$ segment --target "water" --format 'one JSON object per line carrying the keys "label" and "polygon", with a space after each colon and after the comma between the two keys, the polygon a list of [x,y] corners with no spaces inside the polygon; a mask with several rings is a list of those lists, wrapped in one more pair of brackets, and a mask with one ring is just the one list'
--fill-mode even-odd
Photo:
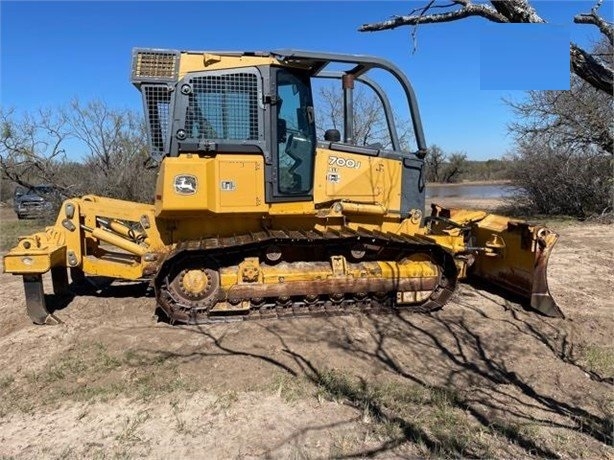
{"label": "water", "polygon": [[440,185],[426,186],[426,198],[445,198],[458,197],[469,198],[498,199],[512,196],[512,190],[507,184],[451,184],[449,185]]}

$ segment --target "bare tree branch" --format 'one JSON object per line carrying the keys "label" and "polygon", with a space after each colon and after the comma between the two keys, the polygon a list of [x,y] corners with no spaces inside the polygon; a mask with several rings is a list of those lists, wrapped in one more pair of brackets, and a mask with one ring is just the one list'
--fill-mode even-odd
{"label": "bare tree branch", "polygon": [[597,26],[602,34],[607,37],[611,45],[614,45],[614,28],[612,24],[604,20],[597,12],[600,7],[602,3],[602,0],[599,0],[593,8],[592,8],[590,13],[585,13],[574,16],[574,23],[579,24],[589,24]]}
{"label": "bare tree branch", "polygon": [[[379,144],[384,148],[392,148],[392,143],[383,108],[381,102],[370,89],[361,83],[356,86],[354,94],[354,136],[358,145],[372,145]],[[322,86],[316,94],[315,103],[318,136],[323,137],[325,130],[333,128],[343,130],[343,97],[340,86],[330,85]],[[401,120],[396,126],[401,146],[408,149],[413,137],[410,123],[406,123]]]}
{"label": "bare tree branch", "polygon": [[4,178],[28,188],[41,183],[48,183],[63,191],[67,191],[71,184],[57,179],[58,166],[65,158],[64,143],[70,136],[64,118],[56,112],[45,110],[40,110],[32,116],[27,114],[20,119],[16,118],[13,110],[0,110],[0,122],[2,129],[0,136],[0,172]]}
{"label": "bare tree branch", "polygon": [[456,3],[464,5],[460,10],[444,13],[426,15],[422,14],[416,15],[396,16],[388,20],[374,23],[364,24],[357,30],[362,32],[371,31],[377,31],[393,29],[401,26],[449,22],[473,16],[478,16],[483,17],[491,21],[501,23],[509,22],[506,17],[500,14],[492,8],[485,5],[476,5],[469,3]]}
{"label": "bare tree branch", "polygon": [[514,111],[516,120],[509,125],[510,132],[515,136],[518,145],[532,139],[547,140],[551,146],[559,146],[566,149],[573,148],[578,152],[596,151],[601,154],[605,153],[614,154],[614,140],[610,125],[613,115],[609,97],[591,86],[576,76],[572,81],[570,90],[564,91],[528,91],[525,99],[518,101],[505,101]]}
{"label": "bare tree branch", "polygon": [[[546,23],[544,19],[539,16],[528,0],[490,0],[491,6],[484,4],[474,4],[467,0],[463,0],[444,5],[435,5],[431,0],[422,8],[416,9],[408,15],[394,17],[389,20],[362,25],[358,30],[362,32],[388,30],[403,26],[417,26],[421,24],[442,23],[454,21],[474,16],[482,17],[490,21],[498,23]],[[587,52],[572,42],[570,48],[570,61],[573,72],[586,81],[592,86],[611,95],[614,91],[613,80],[613,71],[611,67],[593,57]],[[590,13],[578,15],[573,19],[578,24],[595,24],[612,44],[614,40],[614,28],[596,13],[602,2],[599,0]],[[451,11],[440,13],[424,14],[435,8],[458,8]]]}
{"label": "bare tree branch", "polygon": [[[91,101],[83,106],[74,100],[69,108],[60,108],[16,116],[14,111],[0,109],[0,174],[4,179],[27,188],[42,184],[51,185],[65,195],[72,196],[92,193],[116,198],[140,201],[150,201],[155,179],[155,172],[144,168],[143,163],[147,156],[145,125],[140,117],[131,111],[114,109],[99,101]],[[65,153],[66,142],[69,138],[77,142],[76,148],[84,148],[86,154],[83,163],[67,160]],[[4,195],[10,193],[11,185],[3,181],[0,186]]]}
{"label": "bare tree branch", "polygon": [[467,171],[468,164],[466,152],[455,152],[447,154],[438,146],[434,144],[429,147],[429,151],[425,161],[426,161],[425,175],[427,182],[453,183],[458,181],[461,175]]}
{"label": "bare tree branch", "polygon": [[570,45],[571,59],[571,63],[574,73],[595,88],[600,90],[610,95],[614,92],[614,77],[612,68],[607,67],[595,59],[587,52],[572,42]]}
{"label": "bare tree branch", "polygon": [[527,0],[491,0],[491,3],[495,9],[507,19],[507,22],[514,23],[543,23],[545,22],[537,13]]}

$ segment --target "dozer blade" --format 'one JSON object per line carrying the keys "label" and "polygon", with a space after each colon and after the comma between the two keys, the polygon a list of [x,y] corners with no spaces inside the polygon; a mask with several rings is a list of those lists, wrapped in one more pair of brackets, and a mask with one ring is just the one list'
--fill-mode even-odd
{"label": "dozer blade", "polygon": [[470,272],[472,276],[476,276],[529,300],[532,308],[547,316],[564,318],[564,315],[549,292],[547,277],[547,267],[550,254],[558,238],[557,234],[542,226],[534,225],[527,222],[514,220],[501,216],[490,214],[472,225],[471,233],[475,240],[475,245],[479,248],[474,266]]}

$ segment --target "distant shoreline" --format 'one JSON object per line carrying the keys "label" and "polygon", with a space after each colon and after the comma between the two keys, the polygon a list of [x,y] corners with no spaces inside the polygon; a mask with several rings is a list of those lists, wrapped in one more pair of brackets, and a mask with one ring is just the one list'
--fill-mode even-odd
{"label": "distant shoreline", "polygon": [[441,187],[460,186],[483,185],[507,185],[511,184],[511,180],[492,180],[490,181],[470,181],[450,183],[434,182],[427,182],[426,185],[428,187]]}

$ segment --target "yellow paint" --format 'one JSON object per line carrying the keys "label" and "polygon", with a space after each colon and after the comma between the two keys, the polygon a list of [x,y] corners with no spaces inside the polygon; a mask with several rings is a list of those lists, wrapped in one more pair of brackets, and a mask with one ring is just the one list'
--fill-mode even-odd
{"label": "yellow paint", "polygon": [[91,233],[92,237],[99,240],[139,256],[146,254],[150,250],[147,247],[128,240],[122,236],[112,233],[101,228],[95,228]]}
{"label": "yellow paint", "polygon": [[378,204],[389,210],[400,210],[402,162],[395,160],[323,149],[316,150],[314,201],[317,204],[337,200],[345,200],[366,203]]}
{"label": "yellow paint", "polygon": [[279,64],[277,59],[270,57],[240,56],[226,56],[203,52],[187,52],[181,52],[179,67],[179,79],[183,78],[187,73],[208,70],[220,70],[241,68],[262,65],[270,65]]}
{"label": "yellow paint", "polygon": [[297,216],[305,215],[314,216],[316,211],[315,211],[313,202],[310,201],[296,202],[277,203],[273,203],[269,205],[269,215],[281,216],[288,215],[293,216]]}
{"label": "yellow paint", "polygon": [[134,280],[138,279],[142,277],[142,268],[141,264],[136,263],[129,264],[116,262],[109,260],[99,259],[89,256],[83,258],[82,267],[83,271],[88,274],[102,276],[106,276],[114,278]]}
{"label": "yellow paint", "polygon": [[65,251],[65,247],[47,247],[38,252],[24,250],[14,249],[4,257],[4,270],[6,273],[23,274],[35,274],[47,272],[52,266],[61,265],[65,263],[64,257]]}
{"label": "yellow paint", "polygon": [[[389,261],[360,262],[356,263],[345,263],[343,273],[336,274],[331,262],[311,262],[307,264],[296,264],[282,263],[275,265],[269,265],[262,263],[258,265],[258,284],[271,284],[303,282],[332,279],[339,277],[350,277],[355,279],[366,278],[396,279],[407,278],[430,278],[439,276],[439,269],[429,260],[424,258],[415,260],[408,259],[401,262]],[[226,290],[237,284],[254,284],[245,282],[242,274],[246,267],[255,267],[253,260],[247,260],[238,267],[225,267],[221,269],[220,281],[222,288]]]}
{"label": "yellow paint", "polygon": [[[186,217],[215,213],[265,213],[268,208],[264,196],[264,161],[262,157],[253,155],[226,154],[213,157],[200,157],[194,154],[183,154],[177,157],[167,157],[160,168],[156,190],[155,210],[158,217],[169,218],[177,216]],[[186,192],[176,186],[185,176],[193,177],[195,181],[194,189]]]}
{"label": "yellow paint", "polygon": [[[61,207],[55,226],[49,227],[44,231],[22,239],[18,245],[5,258],[5,271],[11,273],[44,273],[54,266],[80,267],[88,274],[128,279],[137,279],[143,276],[143,270],[147,262],[139,256],[144,256],[148,253],[162,253],[166,250],[156,226],[153,206],[144,204],[93,196],[86,196],[82,198],[66,200]],[[97,226],[97,217],[109,220],[120,220],[149,223],[145,233],[145,241],[139,245],[125,237],[124,232],[112,233]],[[100,258],[104,254],[109,254],[108,250],[101,247],[102,242],[122,256],[122,262]],[[126,250],[136,255],[132,258],[124,256]],[[81,224],[92,231],[86,230]]]}
{"label": "yellow paint", "polygon": [[267,208],[264,197],[264,167],[262,158],[246,157],[227,155],[217,159],[217,182],[213,185],[218,187],[219,201],[217,209],[221,212],[263,211]]}
{"label": "yellow paint", "polygon": [[342,202],[338,202],[339,211],[343,214],[351,214],[370,215],[374,215],[381,216],[385,215],[387,211],[385,207],[380,204],[368,204],[362,203]]}
{"label": "yellow paint", "polygon": [[205,272],[199,269],[188,270],[184,275],[181,283],[183,287],[189,292],[196,295],[202,292],[207,288],[208,284],[208,278]]}

